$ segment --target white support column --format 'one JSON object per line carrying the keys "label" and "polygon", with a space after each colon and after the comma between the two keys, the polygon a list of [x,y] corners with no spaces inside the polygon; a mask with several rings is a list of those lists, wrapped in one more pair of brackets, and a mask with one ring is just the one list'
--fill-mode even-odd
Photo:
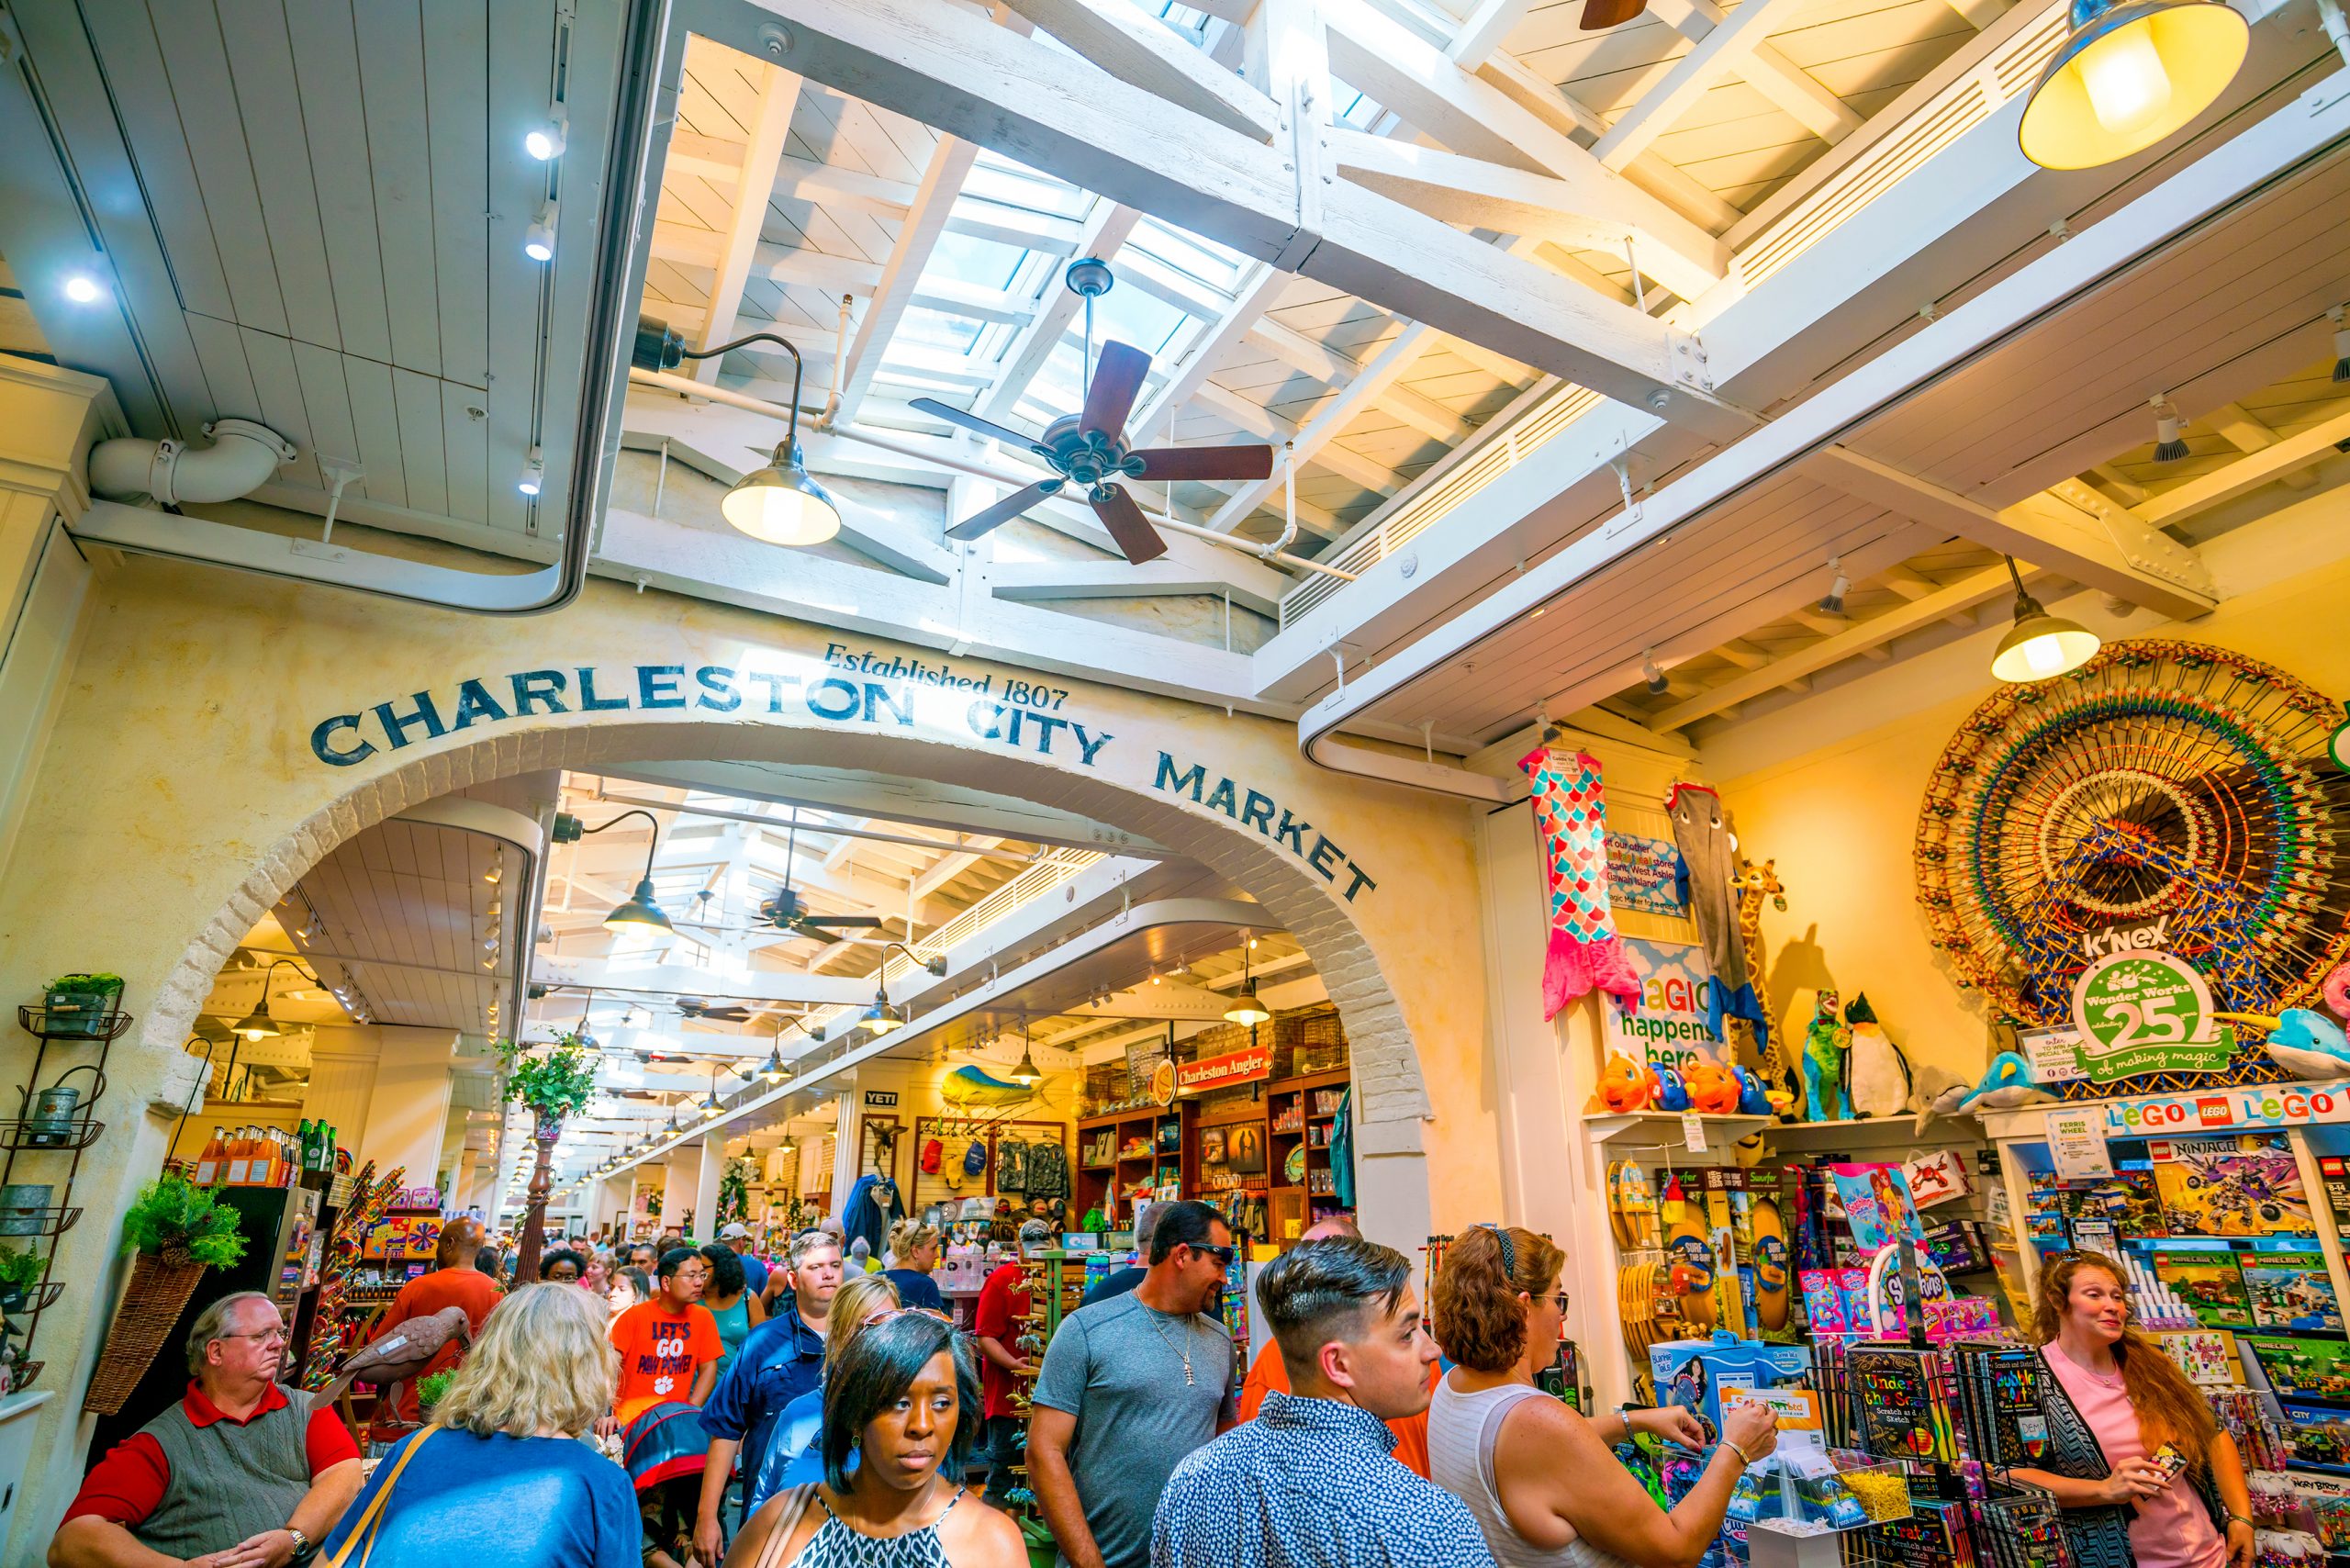
{"label": "white support column", "polygon": [[376,1030],[367,1026],[319,1025],[314,1029],[310,1056],[310,1076],[304,1101],[304,1114],[335,1128],[340,1141],[354,1145],[367,1126],[380,1061],[380,1043]]}
{"label": "white support column", "polygon": [[717,1233],[716,1215],[720,1184],[726,1158],[722,1136],[714,1128],[703,1140],[700,1148],[693,1201],[694,1229],[689,1238],[704,1242],[714,1240]]}
{"label": "white support column", "polygon": [[833,1214],[839,1215],[858,1173],[858,1106],[861,1103],[856,1081],[858,1074],[853,1070],[842,1076],[840,1092],[836,1103],[836,1126],[833,1187]]}
{"label": "white support column", "polygon": [[660,1229],[682,1228],[682,1216],[692,1202],[694,1182],[698,1174],[698,1156],[693,1149],[681,1147],[667,1154],[664,1168],[663,1206],[660,1220]]}
{"label": "white support column", "polygon": [[406,1167],[406,1185],[420,1186],[437,1179],[447,1126],[457,1036],[453,1031],[382,1025],[375,1030],[380,1048],[367,1117],[354,1148],[354,1159],[374,1159],[379,1171]]}

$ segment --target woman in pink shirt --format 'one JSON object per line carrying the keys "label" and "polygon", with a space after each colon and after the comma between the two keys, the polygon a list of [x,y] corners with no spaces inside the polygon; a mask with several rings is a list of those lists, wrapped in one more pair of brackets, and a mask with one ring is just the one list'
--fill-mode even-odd
{"label": "woman in pink shirt", "polygon": [[2036,1294],[2033,1335],[2063,1399],[2050,1398],[2052,1462],[2068,1473],[2017,1468],[2014,1476],[2047,1487],[2065,1509],[2120,1509],[2107,1519],[2126,1524],[2129,1544],[2140,1568],[2251,1568],[2255,1533],[2243,1463],[2231,1437],[2219,1429],[2205,1397],[2154,1341],[2130,1326],[2125,1281],[2117,1263],[2096,1252],[2072,1252],[2042,1268]]}

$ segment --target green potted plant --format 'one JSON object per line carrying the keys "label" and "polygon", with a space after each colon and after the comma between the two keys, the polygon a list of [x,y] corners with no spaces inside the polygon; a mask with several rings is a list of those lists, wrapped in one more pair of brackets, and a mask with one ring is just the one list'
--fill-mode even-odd
{"label": "green potted plant", "polygon": [[175,1172],[168,1172],[141,1191],[121,1221],[125,1249],[137,1254],[128,1286],[110,1327],[84,1402],[84,1410],[110,1415],[118,1413],[146,1372],[184,1310],[207,1266],[230,1266],[243,1255],[247,1242],[240,1231],[238,1212]]}
{"label": "green potted plant", "polygon": [[748,1157],[737,1156],[727,1160],[721,1180],[716,1229],[729,1223],[748,1220],[748,1189],[756,1171],[755,1162]]}
{"label": "green potted plant", "polygon": [[120,997],[125,983],[119,974],[99,973],[69,973],[50,980],[44,989],[45,1025],[50,1035],[96,1036],[105,1035],[106,1018]]}
{"label": "green potted plant", "polygon": [[47,1261],[40,1253],[28,1249],[23,1251],[0,1249],[0,1312],[16,1313],[26,1308],[31,1291],[41,1282]]}
{"label": "green potted plant", "polygon": [[523,1103],[532,1111],[536,1120],[535,1136],[544,1142],[557,1137],[563,1118],[587,1106],[594,1092],[594,1079],[587,1039],[576,1032],[565,1032],[545,1054],[528,1054],[524,1046],[510,1038],[497,1041],[494,1047],[506,1077],[505,1102]]}
{"label": "green potted plant", "polygon": [[418,1380],[416,1386],[420,1409],[429,1413],[444,1395],[455,1374],[453,1369],[430,1374]]}

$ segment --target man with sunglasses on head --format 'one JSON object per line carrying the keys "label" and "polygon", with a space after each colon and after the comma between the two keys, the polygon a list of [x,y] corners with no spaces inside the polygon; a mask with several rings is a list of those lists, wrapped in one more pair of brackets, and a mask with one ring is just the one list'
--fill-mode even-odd
{"label": "man with sunglasses on head", "polygon": [[327,1536],[356,1495],[361,1484],[359,1447],[329,1404],[313,1407],[310,1394],[277,1382],[287,1341],[285,1321],[268,1295],[250,1292],[229,1294],[201,1311],[185,1343],[191,1378],[183,1399],[113,1450],[89,1473],[47,1551],[50,1568],[120,1568],[160,1562],[201,1563],[206,1568],[283,1568]]}
{"label": "man with sunglasses on head", "polygon": [[1132,1293],[1080,1308],[1063,1322],[1046,1351],[1034,1396],[1028,1454],[1030,1483],[1058,1546],[1062,1568],[1143,1568],[1150,1560],[1153,1517],[1169,1477],[1182,1460],[1235,1423],[1238,1383],[1230,1332],[1208,1312],[1217,1300],[1237,1245],[1220,1214],[1207,1204],[1187,1201],[1170,1204],[1157,1217],[1145,1279]]}

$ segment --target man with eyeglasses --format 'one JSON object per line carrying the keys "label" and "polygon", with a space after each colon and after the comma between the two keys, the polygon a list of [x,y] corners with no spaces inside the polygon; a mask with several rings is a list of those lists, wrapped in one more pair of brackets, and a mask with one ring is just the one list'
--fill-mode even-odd
{"label": "man with eyeglasses", "polygon": [[89,1473],[49,1547],[50,1568],[128,1568],[162,1559],[214,1568],[284,1568],[327,1535],[357,1494],[361,1482],[358,1445],[328,1404],[312,1407],[310,1394],[276,1382],[287,1342],[285,1325],[270,1297],[251,1292],[229,1294],[204,1309],[188,1333],[186,1350],[192,1379],[182,1400],[114,1449]]}
{"label": "man with eyeglasses", "polygon": [[1047,1348],[1034,1396],[1028,1454],[1030,1481],[1066,1568],[1143,1568],[1150,1560],[1153,1516],[1176,1465],[1236,1422],[1237,1385],[1231,1333],[1210,1314],[1237,1249],[1221,1215],[1207,1204],[1187,1201],[1170,1204],[1159,1215],[1150,1240],[1148,1271],[1134,1292],[1080,1309],[1066,1319]]}

